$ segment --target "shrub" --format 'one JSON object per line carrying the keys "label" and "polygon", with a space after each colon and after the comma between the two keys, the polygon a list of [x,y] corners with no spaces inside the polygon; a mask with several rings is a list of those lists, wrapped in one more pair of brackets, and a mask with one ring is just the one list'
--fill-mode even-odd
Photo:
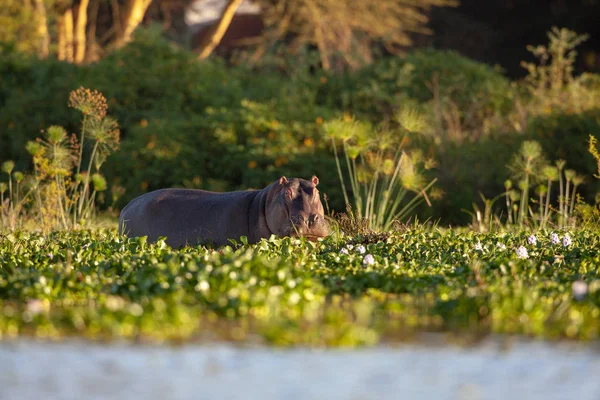
{"label": "shrub", "polygon": [[69,92],[79,86],[78,81],[80,70],[76,66],[51,59],[41,60],[10,51],[0,51],[0,133],[0,160],[14,159],[18,169],[26,169],[30,164],[30,158],[25,149],[27,141],[32,140],[39,135],[41,130],[51,125],[62,125],[69,131],[74,131],[80,118],[74,110],[66,107]]}
{"label": "shrub", "polygon": [[[0,227],[13,230],[23,227],[25,220],[32,219],[36,221],[36,226],[46,232],[50,230],[87,227],[94,216],[96,196],[107,189],[106,179],[100,174],[100,169],[110,153],[118,148],[120,131],[117,122],[106,114],[107,107],[106,100],[101,93],[80,87],[69,95],[69,106],[84,114],[79,136],[70,136],[63,127],[54,125],[47,128],[42,138],[27,143],[26,149],[33,158],[33,172],[29,180],[29,187],[22,197],[18,187],[25,176],[22,172],[14,172],[15,163],[11,161],[3,162],[2,169],[8,176],[8,199],[4,201],[4,189],[0,195]],[[17,184],[13,191],[13,178]],[[28,202],[31,203],[27,209],[23,208]]]}
{"label": "shrub", "polygon": [[[585,111],[578,114],[571,114],[559,112],[555,112],[531,118],[525,134],[526,138],[539,141],[545,154],[552,160],[562,159],[566,161],[566,168],[572,169],[581,174],[590,176],[596,171],[596,164],[593,157],[587,151],[588,146],[587,141],[590,134],[600,136],[600,108]],[[595,194],[600,190],[600,184],[594,180],[589,180],[582,186],[581,193],[587,201],[594,201]]]}
{"label": "shrub", "polygon": [[[395,130],[384,126],[374,127],[370,124],[341,119],[329,122],[324,127],[325,134],[331,141],[336,160],[336,166],[347,210],[352,205],[351,211],[358,221],[365,219],[370,229],[380,231],[388,231],[396,221],[401,221],[412,215],[418,204],[425,200],[431,205],[426,192],[435,184],[435,179],[427,184],[421,170],[431,164],[417,151],[409,151],[406,147],[409,131],[407,127],[410,120],[402,121]],[[346,190],[347,180],[351,189],[352,201]],[[338,154],[338,142],[342,144]]]}
{"label": "shrub", "polygon": [[[509,112],[512,108],[513,94],[510,81],[496,68],[468,59],[455,52],[428,49],[411,52],[404,59],[396,58],[384,59],[353,74],[327,78],[327,82],[320,94],[320,100],[329,99],[327,104],[344,109],[357,117],[380,121],[382,115],[391,118],[398,109],[406,106],[413,108],[420,104],[423,110],[427,110],[439,136],[446,137],[442,132],[452,130],[457,139],[474,138],[490,133],[493,128],[490,122]],[[331,92],[339,93],[338,97],[326,94]],[[338,102],[329,100],[334,97]]]}
{"label": "shrub", "polygon": [[[119,206],[146,190],[171,186],[183,186],[222,190],[261,187],[282,175],[309,176],[316,173],[329,194],[330,206],[339,212],[346,209],[335,171],[335,159],[328,140],[319,133],[323,123],[348,115],[377,124],[393,122],[395,117],[414,109],[424,118],[426,137],[411,138],[413,144],[438,161],[438,171],[426,171],[427,179],[440,178],[436,185],[446,196],[419,212],[422,217],[442,218],[445,223],[465,223],[469,218],[460,209],[470,209],[480,190],[488,198],[503,192],[507,164],[523,140],[538,140],[550,159],[566,159],[568,167],[580,173],[589,173],[593,160],[584,154],[587,135],[598,132],[598,111],[588,107],[584,110],[545,111],[530,104],[531,92],[519,99],[523,118],[516,122],[513,108],[514,88],[499,70],[468,59],[452,52],[429,49],[412,52],[405,58],[392,57],[380,60],[362,70],[335,75],[316,69],[309,51],[294,59],[284,59],[254,68],[228,65],[216,58],[199,63],[194,55],[161,38],[155,30],[140,30],[133,42],[96,63],[84,66],[30,58],[5,47],[0,50],[0,160],[16,160],[16,170],[26,170],[31,164],[24,145],[39,135],[41,129],[53,125],[63,126],[67,132],[76,132],[79,121],[77,114],[65,106],[68,93],[81,85],[101,91],[108,99],[111,113],[120,123],[122,138],[121,150],[108,158],[103,168],[109,188],[115,196],[126,189]],[[600,77],[588,73],[577,78],[578,98],[590,105],[598,92]],[[583,186],[582,193],[590,200],[596,188]],[[0,180],[8,182],[6,174]]]}

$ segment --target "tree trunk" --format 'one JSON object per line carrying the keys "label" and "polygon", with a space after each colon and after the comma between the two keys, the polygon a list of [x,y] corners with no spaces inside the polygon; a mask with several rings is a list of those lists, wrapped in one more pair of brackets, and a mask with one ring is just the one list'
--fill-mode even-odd
{"label": "tree trunk", "polygon": [[229,0],[229,1],[222,14],[220,19],[214,28],[211,34],[207,36],[204,42],[201,46],[201,51],[198,57],[199,60],[204,60],[211,54],[221,41],[227,30],[234,16],[236,11],[242,2],[244,0]]}
{"label": "tree trunk", "polygon": [[326,43],[326,39],[322,28],[323,22],[320,11],[315,4],[311,1],[307,1],[306,4],[310,12],[312,19],[312,24],[314,27],[315,31],[314,35],[316,44],[318,49],[321,61],[322,67],[325,71],[329,71],[331,68],[328,51],[328,47]]}
{"label": "tree trunk", "polygon": [[128,0],[126,6],[126,10],[123,24],[123,28],[114,43],[114,46],[118,48],[123,46],[130,42],[132,38],[132,35],[135,30],[143,20],[145,14],[152,1],[153,0]]}
{"label": "tree trunk", "polygon": [[73,62],[73,13],[71,8],[68,8],[60,17],[58,25],[59,37],[59,43],[58,56],[59,60],[61,60],[69,62]]}
{"label": "tree trunk", "polygon": [[92,62],[96,61],[99,57],[98,52],[98,47],[96,39],[97,22],[99,9],[101,1],[97,0],[92,3],[88,27],[86,45],[86,51],[85,62]]}
{"label": "tree trunk", "polygon": [[38,41],[39,41],[37,53],[39,58],[47,58],[49,54],[50,34],[49,36],[46,8],[43,0],[35,0],[35,9],[34,13],[37,27]]}
{"label": "tree trunk", "polygon": [[75,40],[76,48],[75,55],[74,59],[75,63],[79,64],[83,62],[85,58],[86,50],[86,36],[87,14],[88,5],[90,0],[81,0],[78,10],[77,14],[77,18],[75,32]]}

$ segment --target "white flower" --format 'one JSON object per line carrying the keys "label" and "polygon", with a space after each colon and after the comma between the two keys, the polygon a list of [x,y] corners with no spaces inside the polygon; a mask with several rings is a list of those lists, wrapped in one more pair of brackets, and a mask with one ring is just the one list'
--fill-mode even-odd
{"label": "white flower", "polygon": [[502,243],[498,242],[496,245],[496,247],[497,247],[501,250],[506,250],[506,245]]}
{"label": "white flower", "polygon": [[32,299],[27,302],[27,309],[31,314],[36,315],[41,313],[45,311],[45,306],[43,301],[38,299]]}
{"label": "white flower", "polygon": [[356,251],[361,254],[364,254],[366,251],[365,247],[363,245],[359,245],[358,247],[357,245]]}
{"label": "white flower", "polygon": [[569,235],[567,233],[563,238],[562,243],[564,247],[567,247],[571,245],[572,243],[572,241]]}
{"label": "white flower", "polygon": [[526,248],[524,246],[520,246],[516,251],[518,258],[525,259],[529,258],[528,252]]}
{"label": "white flower", "polygon": [[47,255],[51,261],[52,259],[53,261],[54,256],[53,253],[48,253]]}
{"label": "white flower", "polygon": [[536,245],[537,241],[537,237],[536,239],[535,235],[530,235],[528,238],[528,243],[531,245]]}
{"label": "white flower", "polygon": [[363,261],[363,265],[367,266],[368,265],[373,265],[375,264],[375,260],[373,256],[374,255],[368,254],[364,257]]}
{"label": "white flower", "polygon": [[355,247],[351,244],[349,244],[346,246],[348,250],[351,250]]}
{"label": "white flower", "polygon": [[344,247],[344,249],[343,247],[340,251],[340,254],[346,255],[350,254],[349,253],[348,249]]}
{"label": "white flower", "polygon": [[482,251],[483,251],[483,248],[480,242],[477,242],[475,245],[475,250]]}
{"label": "white flower", "polygon": [[579,300],[583,299],[588,292],[588,286],[586,282],[581,280],[580,280],[573,282],[572,289],[573,297],[577,300]]}
{"label": "white flower", "polygon": [[552,232],[554,233],[551,233],[551,243],[555,245],[560,243],[560,239],[557,233]]}

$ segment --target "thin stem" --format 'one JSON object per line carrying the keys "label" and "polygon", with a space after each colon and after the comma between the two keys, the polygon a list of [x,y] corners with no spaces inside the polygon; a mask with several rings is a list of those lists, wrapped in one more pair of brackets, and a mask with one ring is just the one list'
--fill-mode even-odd
{"label": "thin stem", "polygon": [[42,226],[42,229],[45,229],[46,224],[45,223],[44,213],[42,211],[43,206],[40,191],[40,186],[39,188],[40,181],[38,173],[37,168],[34,167],[34,175],[36,183],[35,190],[37,200],[39,209],[40,218]]}
{"label": "thin stem", "polygon": [[567,225],[568,225],[569,215],[568,211],[569,207],[569,197],[570,183],[570,179],[566,178],[565,193],[565,198],[563,202],[564,212],[563,223],[563,227]]}
{"label": "thin stem", "polygon": [[84,114],[82,124],[81,138],[80,143],[79,156],[77,166],[77,168],[76,177],[80,172],[82,161],[83,151],[85,135],[85,131],[87,127],[87,116],[88,115]]}
{"label": "thin stem", "polygon": [[527,211],[528,196],[529,186],[529,174],[525,174],[525,180],[522,192],[521,200],[521,204],[519,212],[519,226],[522,227]]}
{"label": "thin stem", "polygon": [[511,206],[511,202],[510,197],[508,189],[505,194],[507,210],[508,218],[508,223],[511,224],[513,223],[512,213]]}
{"label": "thin stem", "polygon": [[357,213],[359,218],[363,218],[362,203],[361,196],[360,196],[358,184],[358,179],[356,171],[356,163],[354,159],[350,160],[347,154],[347,151],[345,151],[346,162],[348,167],[351,185],[353,191],[354,201]]}
{"label": "thin stem", "polygon": [[[17,215],[19,212],[19,206],[18,208],[19,200],[20,182],[17,181],[16,183],[15,198],[15,204],[17,204]],[[16,215],[15,216],[16,218]]]}
{"label": "thin stem", "polygon": [[83,206],[86,198],[87,192],[89,185],[90,174],[92,166],[93,161],[98,147],[98,142],[97,140],[92,151],[89,162],[84,184],[83,191],[82,195],[79,202],[79,207],[78,211],[79,219],[81,219]]}
{"label": "thin stem", "polygon": [[564,213],[563,212],[564,194],[563,189],[564,191],[563,183],[563,179],[562,172],[559,168],[559,227],[563,227],[563,217]]}
{"label": "thin stem", "polygon": [[576,195],[577,185],[574,184],[573,187],[572,197],[570,207],[569,215],[573,215],[576,198]]}
{"label": "thin stem", "polygon": [[538,202],[539,200],[539,214],[540,228],[543,224],[543,217],[544,213],[543,204],[543,193],[540,192]]}
{"label": "thin stem", "polygon": [[3,192],[1,193],[0,194],[0,217],[1,219],[2,225],[3,227],[5,223],[4,220],[4,192]]}
{"label": "thin stem", "polygon": [[347,204],[348,206],[349,202],[349,201],[342,172],[338,154],[334,138],[333,137],[331,138],[335,157],[336,165],[344,198],[346,206]]}
{"label": "thin stem", "polygon": [[549,208],[551,192],[551,184],[552,182],[549,178],[548,181],[546,199],[544,211],[544,215],[542,227],[543,229],[546,225],[548,220],[549,214]]}
{"label": "thin stem", "polygon": [[58,175],[55,175],[55,181],[57,193],[57,197],[59,205],[60,215],[62,221],[63,227],[63,228],[67,229],[67,223],[65,218],[63,205],[62,200],[61,186],[59,182],[59,178]]}
{"label": "thin stem", "polygon": [[[371,227],[376,227],[378,223],[379,217],[375,212],[376,207],[376,203],[378,199],[377,194],[377,188],[381,166],[379,161],[378,165],[376,165],[375,169],[374,174],[371,180],[371,184],[369,185],[365,182],[365,190],[367,193],[367,208],[366,212],[370,217],[373,221],[374,225]],[[378,160],[381,160],[381,152],[376,156]],[[363,165],[365,164],[363,159]]]}
{"label": "thin stem", "polygon": [[14,229],[12,222],[13,220],[14,209],[12,181],[12,174],[10,173],[8,174],[9,178],[9,222],[11,226],[11,229]]}
{"label": "thin stem", "polygon": [[94,206],[95,198],[97,193],[98,192],[94,189],[90,196],[90,198],[84,210],[84,215],[82,216],[84,220],[87,220],[89,216],[90,218],[93,216],[92,213],[94,209],[93,204]]}
{"label": "thin stem", "polygon": [[[394,219],[400,219],[406,215],[414,210],[421,202],[425,200],[426,192],[428,190],[437,182],[437,178],[434,178],[429,184],[418,193],[397,213],[395,213],[395,218],[389,220],[386,230],[390,226]],[[401,203],[398,199],[395,203],[396,205],[395,207]]]}

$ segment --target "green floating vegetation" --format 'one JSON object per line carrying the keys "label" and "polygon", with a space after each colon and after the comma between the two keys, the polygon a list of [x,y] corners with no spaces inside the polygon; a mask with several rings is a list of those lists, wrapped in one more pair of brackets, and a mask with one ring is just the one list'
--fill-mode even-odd
{"label": "green floating vegetation", "polygon": [[45,236],[25,231],[0,235],[0,336],[5,339],[25,335],[52,339],[76,335],[98,340],[121,338],[143,341],[224,340],[262,342],[276,345],[357,346],[402,340],[422,332],[445,332],[474,335],[505,333],[545,338],[597,339],[600,332],[600,232],[584,230],[565,232],[538,231],[534,236],[527,232],[483,234],[415,228],[387,235],[329,238],[319,244],[291,238],[265,240],[255,245],[234,245],[218,249],[201,247],[173,250],[163,242],[147,244],[145,238],[125,239],[112,230],[61,231]]}

